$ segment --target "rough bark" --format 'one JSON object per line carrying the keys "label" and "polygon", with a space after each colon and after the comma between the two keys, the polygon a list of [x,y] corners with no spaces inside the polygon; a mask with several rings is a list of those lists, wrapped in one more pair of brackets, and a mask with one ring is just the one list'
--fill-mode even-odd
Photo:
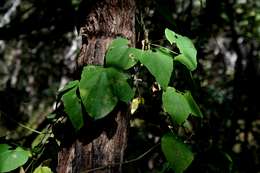
{"label": "rough bark", "polygon": [[82,27],[81,25],[80,31],[83,36],[83,44],[81,49],[81,53],[78,59],[78,64],[79,66],[87,64],[94,64],[103,65],[103,60],[106,50],[112,39],[118,36],[127,37],[134,45],[134,29],[135,5],[134,0],[102,0],[104,1],[97,2],[90,11],[85,20],[85,24],[84,22]]}
{"label": "rough bark", "polygon": [[[60,173],[83,172],[87,172],[92,169],[103,167],[107,165],[109,166],[105,168],[91,171],[101,173],[107,172],[111,173],[116,172],[121,172],[121,164],[123,160],[123,154],[126,147],[127,139],[127,132],[129,120],[127,106],[119,105],[108,117],[97,122],[91,122],[92,124],[87,124],[84,130],[76,140],[65,147],[59,152],[57,172]],[[90,7],[86,7],[85,16],[82,21],[80,28],[80,31],[82,35],[82,45],[79,57],[77,63],[79,69],[88,64],[103,65],[104,63],[104,56],[107,49],[112,40],[118,36],[128,38],[134,45],[134,28],[135,8],[135,4],[134,0],[103,0],[95,3]]]}

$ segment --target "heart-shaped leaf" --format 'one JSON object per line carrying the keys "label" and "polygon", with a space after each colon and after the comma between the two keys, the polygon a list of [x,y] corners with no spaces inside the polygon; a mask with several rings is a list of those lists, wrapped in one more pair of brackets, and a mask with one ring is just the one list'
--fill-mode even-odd
{"label": "heart-shaped leaf", "polygon": [[173,62],[172,57],[160,51],[153,52],[151,51],[144,51],[142,55],[142,56],[139,57],[140,62],[144,65],[155,78],[158,83],[159,83],[165,90],[168,85],[170,80],[173,69]]}
{"label": "heart-shaped leaf", "polygon": [[174,88],[169,86],[165,92],[163,92],[162,101],[163,99],[163,106],[166,112],[168,112],[172,119],[174,121],[179,124],[181,124],[187,119],[190,114],[198,117],[202,117],[203,116],[198,106],[192,96],[190,92],[188,91],[184,93],[179,92]]}
{"label": "heart-shaped leaf", "polygon": [[114,68],[105,68],[98,66],[86,66],[83,70],[79,86],[81,98],[86,110],[93,119],[99,119],[104,117],[110,113],[116,105],[119,100],[126,102],[128,102],[132,99],[134,95],[133,91],[127,82],[128,76],[124,74],[118,70]]}
{"label": "heart-shaped leaf", "polygon": [[11,146],[10,146],[6,144],[0,144],[0,172],[8,172],[13,170],[23,165],[27,162],[28,158],[29,158],[30,152],[25,150],[20,147],[15,148],[17,149],[12,149]]}
{"label": "heart-shaped leaf", "polygon": [[99,119],[104,117],[113,110],[113,109],[116,105],[119,99],[115,96],[111,87],[111,82],[107,73],[104,68],[97,66],[92,66],[92,65],[84,68],[81,76],[80,85],[79,83],[80,94],[82,101],[87,111],[91,117],[95,119]]}
{"label": "heart-shaped leaf", "polygon": [[182,124],[188,117],[190,113],[190,108],[183,94],[177,91],[172,87],[168,87],[166,91],[164,92],[163,93],[162,99],[163,101],[163,106],[166,112],[168,112],[172,119],[174,121],[179,124]]}

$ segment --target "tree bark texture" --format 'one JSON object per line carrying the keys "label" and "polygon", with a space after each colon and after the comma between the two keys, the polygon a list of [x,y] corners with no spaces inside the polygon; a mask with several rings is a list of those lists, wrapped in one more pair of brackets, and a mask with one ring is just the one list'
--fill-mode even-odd
{"label": "tree bark texture", "polygon": [[[86,126],[81,131],[80,135],[72,142],[62,148],[58,155],[58,160],[57,173],[68,173],[85,172],[108,173],[121,172],[121,164],[123,160],[123,155],[127,142],[127,136],[129,120],[129,116],[126,105],[118,105],[116,109],[106,118],[95,122],[86,122]],[[133,46],[135,42],[134,22],[135,24],[135,4],[134,0],[100,0],[102,1],[97,1],[91,5],[86,6],[85,13],[81,24],[80,25],[80,30],[82,37],[82,45],[77,62],[79,69],[88,64],[97,65],[104,65],[104,57],[107,49],[112,40],[119,36],[129,39]],[[103,169],[91,170],[93,169],[103,167],[108,166]],[[84,6],[81,6],[84,12]]]}

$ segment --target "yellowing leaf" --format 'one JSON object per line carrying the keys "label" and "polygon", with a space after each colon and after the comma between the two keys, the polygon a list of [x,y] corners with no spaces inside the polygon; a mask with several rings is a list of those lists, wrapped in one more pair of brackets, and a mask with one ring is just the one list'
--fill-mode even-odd
{"label": "yellowing leaf", "polygon": [[139,97],[138,97],[134,99],[133,99],[131,103],[131,107],[130,111],[131,109],[131,114],[135,114],[134,113],[138,108],[140,104],[144,104],[144,99]]}

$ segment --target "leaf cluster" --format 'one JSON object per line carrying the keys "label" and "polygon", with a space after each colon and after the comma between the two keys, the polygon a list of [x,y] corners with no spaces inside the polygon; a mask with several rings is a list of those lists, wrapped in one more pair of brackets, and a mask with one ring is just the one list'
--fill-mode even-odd
{"label": "leaf cluster", "polygon": [[[132,103],[135,110],[139,107],[135,100],[143,100],[138,98],[134,98],[137,90],[129,84],[129,80],[134,83],[132,78],[135,74],[129,75],[130,69],[140,66],[144,66],[154,78],[162,90],[162,105],[163,109],[169,116],[173,122],[180,126],[184,124],[190,114],[197,117],[202,117],[201,111],[189,91],[181,92],[169,84],[174,70],[174,63],[182,63],[189,71],[195,70],[197,66],[197,61],[196,56],[197,52],[192,42],[188,37],[182,36],[166,28],[165,35],[170,44],[175,44],[179,50],[178,54],[173,56],[172,51],[167,48],[162,47],[158,49],[150,50],[144,50],[130,47],[128,40],[122,38],[118,38],[113,41],[107,51],[105,58],[105,67],[99,66],[89,65],[83,68],[80,80],[72,81],[67,84],[63,89],[59,91],[58,96],[63,103],[64,109],[76,131],[80,130],[84,124],[85,110],[89,117],[95,120],[101,119],[107,116],[115,107],[119,101],[128,104]],[[173,133],[167,133],[162,138],[161,144],[163,152],[171,168],[176,172],[183,172],[191,163],[193,159],[193,153],[186,144]]]}

